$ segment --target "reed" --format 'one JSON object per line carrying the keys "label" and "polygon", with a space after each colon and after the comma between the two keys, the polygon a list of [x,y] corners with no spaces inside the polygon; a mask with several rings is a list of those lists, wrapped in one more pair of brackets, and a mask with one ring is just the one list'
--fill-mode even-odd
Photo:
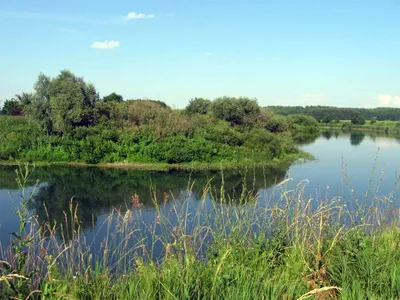
{"label": "reed", "polygon": [[26,197],[24,186],[31,173],[30,165],[23,165],[17,175],[24,200],[19,208],[20,232],[14,235],[11,247],[3,248],[0,254],[0,297],[20,299],[307,299],[396,299],[400,297],[400,245],[399,212],[393,204],[394,193],[383,196],[370,186],[364,197],[374,201],[360,201],[356,209],[349,209],[341,196],[311,198],[305,191],[307,180],[294,186],[288,178],[263,195],[243,183],[242,193],[233,197],[225,192],[224,185],[218,191],[210,183],[206,184],[196,210],[191,210],[194,201],[190,191],[195,179],[189,180],[186,195],[167,202],[174,194],[164,194],[164,205],[153,195],[157,215],[151,223],[143,218],[144,207],[136,194],[132,195],[131,206],[113,210],[99,227],[98,232],[106,232],[104,240],[95,235],[91,240],[82,232],[78,215],[79,207],[72,198],[63,224],[39,224],[35,218],[26,214]]}

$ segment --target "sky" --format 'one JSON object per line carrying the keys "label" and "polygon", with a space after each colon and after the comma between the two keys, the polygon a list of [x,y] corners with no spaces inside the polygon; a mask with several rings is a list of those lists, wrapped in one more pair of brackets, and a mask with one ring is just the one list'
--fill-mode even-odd
{"label": "sky", "polygon": [[126,99],[145,98],[160,100],[175,108],[184,108],[193,97],[213,98],[224,96],[257,98],[259,105],[327,105],[353,107],[400,107],[400,0],[178,0],[95,0],[70,0],[66,1],[42,0],[0,0],[0,101],[23,92],[31,92],[39,72],[54,77],[63,69],[67,69],[95,85],[101,96],[116,92]]}

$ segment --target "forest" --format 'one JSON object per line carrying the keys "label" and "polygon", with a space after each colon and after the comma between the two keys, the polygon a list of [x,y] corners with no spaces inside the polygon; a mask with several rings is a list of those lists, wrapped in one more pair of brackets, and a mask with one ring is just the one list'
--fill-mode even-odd
{"label": "forest", "polygon": [[67,70],[62,70],[54,79],[41,73],[38,77],[31,93],[23,93],[4,101],[0,123],[0,160],[4,162],[26,161],[30,162],[99,164],[100,163],[187,164],[228,165],[232,166],[260,164],[283,160],[291,160],[305,155],[296,145],[295,140],[303,136],[318,135],[318,124],[315,118],[302,114],[287,116],[281,116],[261,107],[256,100],[244,97],[222,97],[212,100],[197,98],[191,99],[185,109],[173,109],[161,101],[145,99],[125,100],[116,92],[101,98],[95,86]]}

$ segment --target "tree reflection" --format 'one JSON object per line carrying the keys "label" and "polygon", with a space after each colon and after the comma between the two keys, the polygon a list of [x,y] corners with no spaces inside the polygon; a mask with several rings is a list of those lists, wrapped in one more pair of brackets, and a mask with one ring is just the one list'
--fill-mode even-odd
{"label": "tree reflection", "polygon": [[333,133],[333,131],[323,131],[321,135],[326,139],[328,140],[332,137]]}
{"label": "tree reflection", "polygon": [[314,143],[319,136],[320,136],[319,132],[318,132],[310,134],[311,133],[302,133],[296,134],[293,138],[295,142],[299,145],[306,145]]}
{"label": "tree reflection", "polygon": [[[284,179],[289,165],[278,168],[249,168],[244,170],[224,171],[191,172],[175,171],[163,172],[97,168],[69,167],[48,167],[36,168],[30,184],[34,184],[39,177],[42,183],[38,187],[37,192],[29,203],[29,207],[38,217],[39,223],[60,224],[65,224],[66,216],[70,218],[70,210],[71,198],[74,205],[78,205],[76,212],[82,230],[96,226],[99,216],[106,215],[115,208],[123,212],[129,209],[135,209],[131,196],[137,195],[144,209],[151,210],[157,205],[161,207],[172,201],[181,200],[187,195],[186,191],[191,190],[191,196],[196,200],[200,200],[206,187],[209,187],[209,193],[213,199],[220,203],[222,198],[226,201],[236,201],[239,205],[241,196],[256,196],[260,189],[269,187]],[[9,178],[1,182],[2,188],[16,189],[14,168],[0,168],[2,174],[1,178]]]}
{"label": "tree reflection", "polygon": [[350,141],[351,145],[356,146],[360,145],[363,141],[365,137],[365,134],[362,132],[351,132],[350,137]]}

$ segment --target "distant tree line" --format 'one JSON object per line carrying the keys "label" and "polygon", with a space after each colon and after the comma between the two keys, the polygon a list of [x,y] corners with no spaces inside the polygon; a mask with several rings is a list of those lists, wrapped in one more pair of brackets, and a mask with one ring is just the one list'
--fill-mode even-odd
{"label": "distant tree line", "polygon": [[360,120],[355,122],[362,123],[362,119],[367,120],[385,120],[400,121],[400,108],[391,108],[381,107],[368,109],[366,108],[350,108],[342,107],[320,106],[269,106],[266,108],[277,114],[283,115],[302,114],[313,116],[315,118],[320,122],[328,123],[335,120],[351,120],[356,118]]}

